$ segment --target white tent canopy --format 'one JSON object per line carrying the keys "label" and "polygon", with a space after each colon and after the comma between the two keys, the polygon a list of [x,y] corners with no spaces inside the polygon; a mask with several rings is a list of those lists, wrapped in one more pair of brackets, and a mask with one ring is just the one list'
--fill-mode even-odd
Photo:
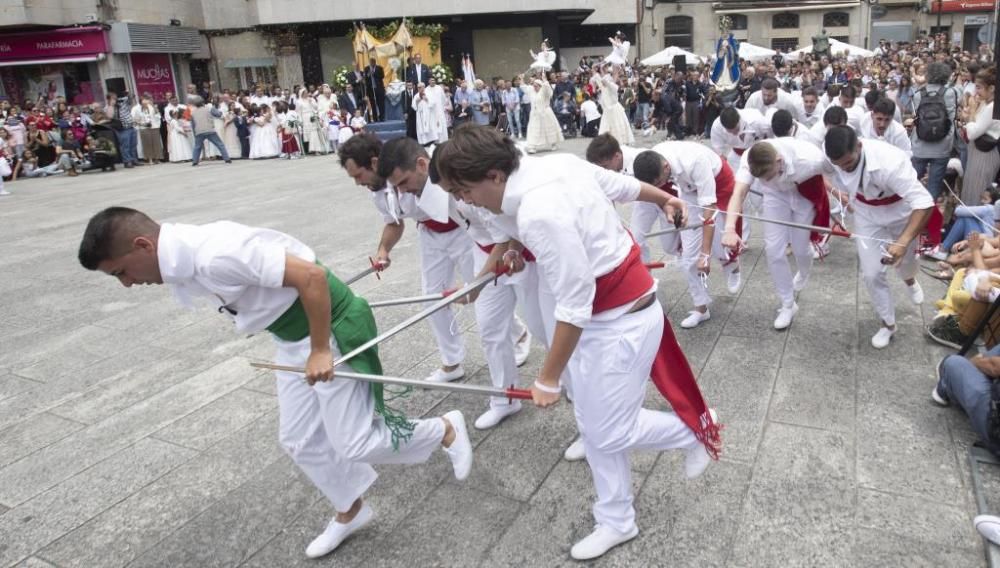
{"label": "white tent canopy", "polygon": [[778,52],[770,49],[745,42],[740,42],[739,47],[739,58],[751,61],[759,61],[771,58]]}
{"label": "white tent canopy", "polygon": [[[846,52],[849,60],[872,57],[876,54],[872,51],[831,38],[829,41],[830,45],[830,53],[835,56],[840,55]],[[796,61],[803,55],[807,53],[811,53],[813,49],[812,45],[809,45],[784,55],[785,60]]]}
{"label": "white tent canopy", "polygon": [[671,65],[675,56],[681,55],[685,56],[687,64],[694,65],[701,62],[702,58],[695,54],[687,51],[675,46],[671,46],[641,61],[644,66],[658,66]]}

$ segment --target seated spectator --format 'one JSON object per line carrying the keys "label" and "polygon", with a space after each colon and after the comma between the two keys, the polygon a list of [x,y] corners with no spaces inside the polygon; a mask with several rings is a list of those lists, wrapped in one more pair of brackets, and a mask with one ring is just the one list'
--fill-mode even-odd
{"label": "seated spectator", "polygon": [[85,169],[89,168],[90,164],[86,159],[81,146],[72,129],[65,130],[62,146],[57,146],[58,162],[59,167],[73,178],[79,174],[76,168]]}
{"label": "seated spectator", "polygon": [[572,92],[564,91],[554,105],[554,110],[561,129],[562,129],[564,136],[575,137],[576,133],[577,107],[572,100]]}
{"label": "seated spectator", "polygon": [[[935,303],[940,310],[926,330],[930,338],[939,343],[959,350],[968,340],[982,320],[991,304],[1000,293],[1000,276],[990,269],[982,254],[987,240],[977,233],[973,233],[970,237],[967,247],[971,261],[969,269],[960,269],[953,276],[948,290],[944,298]],[[997,312],[984,330],[984,340],[989,348],[1000,342],[1000,312]]]}
{"label": "seated spectator", "polygon": [[996,203],[1000,195],[1000,191],[990,188],[982,192],[979,206],[959,206],[953,211],[954,221],[940,247],[925,256],[942,261],[947,260],[948,256],[945,251],[956,252],[960,250],[953,250],[960,242],[966,240],[973,231],[989,235],[995,227],[997,218],[996,209]]}
{"label": "seated spectator", "polygon": [[103,171],[115,171],[115,164],[117,156],[117,151],[113,142],[107,138],[88,136],[83,146],[83,151],[91,168],[99,168]]}
{"label": "seated spectator", "polygon": [[39,166],[39,162],[38,158],[32,150],[26,149],[21,159],[15,167],[13,174],[14,180],[20,175],[27,178],[42,177],[59,174],[63,171],[59,163],[52,163],[45,166]]}
{"label": "seated spectator", "polygon": [[992,453],[1000,455],[1000,414],[996,411],[1000,402],[1000,386],[995,382],[1000,376],[1000,346],[995,346],[984,355],[977,355],[971,359],[956,355],[949,355],[938,365],[938,381],[932,392],[932,400],[941,406],[958,405],[968,416],[972,427],[982,442]]}

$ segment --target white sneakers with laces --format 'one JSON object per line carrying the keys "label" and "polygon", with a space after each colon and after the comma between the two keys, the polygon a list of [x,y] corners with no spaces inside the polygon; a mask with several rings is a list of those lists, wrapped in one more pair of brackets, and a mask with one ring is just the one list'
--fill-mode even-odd
{"label": "white sneakers with laces", "polygon": [[882,326],[871,339],[871,345],[876,349],[882,349],[888,346],[892,337],[895,333],[895,329],[892,329]]}
{"label": "white sneakers with laces", "polygon": [[326,555],[333,551],[348,537],[365,526],[372,520],[374,513],[367,503],[363,503],[361,509],[349,523],[339,523],[334,519],[330,521],[323,533],[316,537],[306,548],[306,556],[310,558],[318,558]]}
{"label": "white sneakers with laces", "polygon": [[571,557],[576,560],[590,560],[601,556],[613,547],[626,542],[636,537],[639,531],[637,526],[633,525],[630,531],[623,533],[604,525],[598,524],[592,533],[575,544],[570,551]]}
{"label": "white sneakers with laces", "polygon": [[498,407],[492,407],[476,419],[474,423],[474,427],[479,430],[489,429],[497,425],[506,418],[520,411],[522,408],[520,401],[515,400],[509,405]]}
{"label": "white sneakers with laces", "polygon": [[461,379],[465,376],[464,368],[460,364],[456,368],[451,371],[446,371],[441,368],[435,369],[435,371],[424,380],[430,382],[435,382],[439,383],[450,382]]}
{"label": "white sneakers with laces", "polygon": [[789,327],[794,317],[797,313],[798,309],[797,303],[793,303],[791,307],[783,307],[778,310],[778,315],[774,322],[774,328],[777,330],[782,330]]}
{"label": "white sneakers with laces", "polygon": [[582,437],[578,436],[568,448],[564,452],[564,459],[567,461],[580,461],[586,459],[586,454]]}
{"label": "white sneakers with laces", "polygon": [[696,327],[701,323],[710,319],[711,315],[709,310],[707,308],[706,311],[702,312],[695,310],[690,311],[688,316],[681,322],[681,327],[685,329],[690,329]]}
{"label": "white sneakers with laces", "polygon": [[473,451],[462,411],[454,410],[442,415],[443,419],[450,423],[455,433],[455,438],[449,447],[442,446],[443,451],[447,454],[452,463],[456,479],[460,481],[465,480],[470,473],[473,459]]}

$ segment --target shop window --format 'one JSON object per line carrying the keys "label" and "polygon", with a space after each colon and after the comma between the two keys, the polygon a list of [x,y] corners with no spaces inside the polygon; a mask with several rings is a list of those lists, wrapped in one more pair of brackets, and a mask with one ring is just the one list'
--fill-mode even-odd
{"label": "shop window", "polygon": [[688,16],[673,16],[665,19],[663,31],[665,47],[675,46],[690,51],[693,47],[693,18]]}
{"label": "shop window", "polygon": [[844,12],[830,12],[823,15],[823,27],[829,28],[832,27],[848,27],[850,22],[850,17],[848,13]]}
{"label": "shop window", "polygon": [[746,15],[735,14],[731,14],[729,17],[731,21],[731,31],[744,30],[748,30],[748,19]]}
{"label": "shop window", "polygon": [[772,28],[777,29],[794,29],[799,27],[799,15],[794,13],[785,12],[776,14],[772,18]]}
{"label": "shop window", "polygon": [[782,52],[787,52],[794,51],[798,45],[798,38],[773,38],[771,41],[771,49]]}

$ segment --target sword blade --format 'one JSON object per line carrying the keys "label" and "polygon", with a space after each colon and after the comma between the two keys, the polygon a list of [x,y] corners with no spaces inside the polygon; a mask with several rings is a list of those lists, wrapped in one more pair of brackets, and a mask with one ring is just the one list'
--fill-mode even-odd
{"label": "sword blade", "polygon": [[663,230],[651,232],[644,235],[648,238],[685,231],[687,230],[691,230],[703,227],[704,224],[696,224],[683,227]]}
{"label": "sword blade", "polygon": [[345,279],[344,284],[349,285],[359,280],[372,273],[376,271],[375,267],[370,267],[349,278]]}
{"label": "sword blade", "polygon": [[[437,383],[397,377],[380,376],[350,372],[341,372],[337,371],[334,378],[344,378],[371,383],[411,387],[426,390],[436,390],[461,393],[529,400],[532,398],[530,390],[511,388],[504,389],[459,383]],[[254,362],[251,367],[283,371],[305,374],[305,369],[300,367],[288,366]]]}
{"label": "sword blade", "polygon": [[434,301],[446,297],[455,293],[456,289],[449,289],[439,293],[429,294],[382,301],[369,302],[369,306],[373,308],[394,306],[428,302]]}

